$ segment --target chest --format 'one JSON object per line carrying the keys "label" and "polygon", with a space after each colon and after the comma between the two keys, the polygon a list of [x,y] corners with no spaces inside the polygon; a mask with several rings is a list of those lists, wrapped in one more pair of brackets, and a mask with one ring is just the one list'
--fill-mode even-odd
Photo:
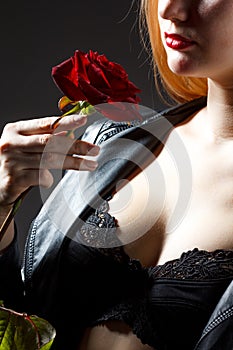
{"label": "chest", "polygon": [[181,253],[190,249],[196,248],[212,251],[218,249],[233,249],[233,173],[232,150],[232,145],[228,144],[214,145],[191,142],[184,138],[184,145],[188,155],[187,161],[178,163],[186,170],[180,170],[172,164],[166,152],[162,153],[159,160],[165,173],[167,193],[166,199],[165,232],[163,248],[158,260],[159,264],[172,259],[179,257]]}
{"label": "chest", "polygon": [[115,203],[110,203],[110,209],[114,212],[119,224],[119,233],[125,245],[125,250],[134,257],[140,257],[149,264],[161,263],[180,256],[182,252],[195,247],[206,250],[223,249],[233,249],[233,169],[232,150],[228,147],[206,147],[189,142],[184,142],[182,147],[176,147],[175,141],[171,135],[157,159],[118,192]]}

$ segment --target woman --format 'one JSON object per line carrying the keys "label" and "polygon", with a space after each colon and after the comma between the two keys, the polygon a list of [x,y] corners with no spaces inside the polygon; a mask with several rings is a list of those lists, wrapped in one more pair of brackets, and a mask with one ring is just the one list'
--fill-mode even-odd
{"label": "woman", "polygon": [[[30,186],[39,184],[50,187],[52,180],[48,169],[56,166],[65,159],[64,169],[96,170],[81,178],[82,190],[90,203],[95,203],[95,211],[89,210],[88,205],[76,196],[74,205],[81,221],[72,223],[65,234],[49,221],[54,212],[63,219],[67,213],[67,207],[60,201],[61,189],[65,189],[65,199],[70,202],[74,197],[72,183],[79,172],[68,172],[48,206],[43,208],[33,223],[25,250],[24,273],[24,286],[20,281],[20,277],[15,270],[18,261],[13,259],[15,247],[12,242],[14,236],[12,223],[2,242],[1,275],[4,282],[4,263],[8,266],[26,294],[20,301],[9,293],[9,284],[1,293],[11,306],[25,308],[46,318],[54,324],[58,332],[56,348],[103,350],[108,349],[181,349],[232,349],[232,301],[228,290],[221,299],[233,278],[232,191],[232,167],[231,163],[233,123],[232,118],[233,107],[232,64],[233,45],[230,39],[233,34],[233,9],[231,0],[196,1],[190,0],[145,0],[141,3],[146,15],[156,72],[159,70],[162,83],[175,100],[186,103],[165,111],[162,118],[150,118],[140,127],[133,127],[125,130],[116,137],[101,143],[104,134],[108,136],[108,128],[103,129],[101,123],[89,128],[82,141],[71,146],[68,139],[63,137],[63,132],[85,123],[85,119],[72,116],[62,119],[56,134],[52,136],[51,125],[56,121],[54,117],[10,124],[4,130],[1,141],[1,216],[2,222],[16,198]],[[106,161],[108,150],[123,136],[143,144],[150,152],[150,158],[140,158],[139,169],[129,169],[130,162]],[[210,332],[207,337],[200,340],[202,332],[210,317],[221,311],[222,305],[227,307],[228,314],[220,314],[221,323],[214,318],[212,324],[220,324],[219,333]],[[94,141],[102,147],[98,162],[88,160],[80,162],[78,158],[64,155],[63,149],[70,149],[69,154],[96,155],[100,147],[92,145]],[[177,138],[184,147],[177,159],[186,157],[181,171],[169,156],[169,151],[177,148]],[[105,242],[93,241],[85,241],[103,229],[107,237]],[[134,143],[132,141],[127,149],[128,161],[138,159],[141,149],[132,157]],[[130,180],[119,187],[116,197],[114,188],[124,169],[124,176]],[[92,202],[93,190],[97,181],[98,193],[104,194],[100,201]],[[38,170],[29,170],[39,166],[43,152],[42,169],[38,183]],[[127,202],[127,191],[133,192],[134,200]],[[71,315],[76,315],[75,323],[69,322]],[[113,124],[109,127],[117,130],[118,126]],[[162,136],[157,134],[158,129],[164,132]]]}

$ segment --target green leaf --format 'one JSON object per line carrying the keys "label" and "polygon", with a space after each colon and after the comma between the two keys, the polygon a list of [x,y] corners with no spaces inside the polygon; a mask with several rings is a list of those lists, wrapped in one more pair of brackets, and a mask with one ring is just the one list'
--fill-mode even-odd
{"label": "green leaf", "polygon": [[51,341],[43,346],[42,346],[40,350],[49,350],[51,348],[53,341],[52,339]]}
{"label": "green leaf", "polygon": [[93,105],[90,104],[86,106],[81,109],[79,114],[84,115],[90,115],[94,113],[95,111],[96,113],[96,110]]}
{"label": "green leaf", "polygon": [[51,346],[55,337],[55,330],[49,322],[43,319],[36,316],[29,316],[25,314],[18,313],[12,310],[0,307],[0,350],[48,350]]}
{"label": "green leaf", "polygon": [[40,342],[41,346],[47,345],[49,341],[50,343],[51,338],[53,339],[55,335],[54,330],[54,329],[51,324],[47,321],[43,319],[33,315],[31,316],[30,317],[31,322],[32,321],[34,325],[37,329],[39,333],[40,337]]}

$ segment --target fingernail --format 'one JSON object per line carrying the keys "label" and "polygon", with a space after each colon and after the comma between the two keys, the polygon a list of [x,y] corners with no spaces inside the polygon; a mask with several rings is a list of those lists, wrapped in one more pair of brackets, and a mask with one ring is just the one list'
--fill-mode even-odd
{"label": "fingernail", "polygon": [[86,160],[85,163],[85,167],[86,165],[87,169],[91,170],[95,170],[97,168],[98,164],[96,161],[92,161]]}
{"label": "fingernail", "polygon": [[99,146],[90,146],[88,150],[88,155],[90,155],[95,156],[99,154],[100,148]]}

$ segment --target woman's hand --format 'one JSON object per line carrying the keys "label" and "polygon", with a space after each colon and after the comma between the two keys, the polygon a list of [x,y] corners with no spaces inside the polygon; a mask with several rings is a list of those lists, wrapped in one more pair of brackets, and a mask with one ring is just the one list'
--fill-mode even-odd
{"label": "woman's hand", "polygon": [[99,147],[84,141],[74,140],[67,136],[67,132],[85,124],[87,119],[87,116],[70,115],[61,119],[54,131],[54,127],[57,117],[49,117],[29,120],[25,120],[7,124],[4,129],[0,141],[0,208],[7,208],[25,191],[30,187],[40,185],[44,187],[50,187],[53,182],[53,177],[49,169],[67,169],[88,170],[93,171],[97,166],[96,161],[85,158],[81,156],[96,156],[99,151]]}

